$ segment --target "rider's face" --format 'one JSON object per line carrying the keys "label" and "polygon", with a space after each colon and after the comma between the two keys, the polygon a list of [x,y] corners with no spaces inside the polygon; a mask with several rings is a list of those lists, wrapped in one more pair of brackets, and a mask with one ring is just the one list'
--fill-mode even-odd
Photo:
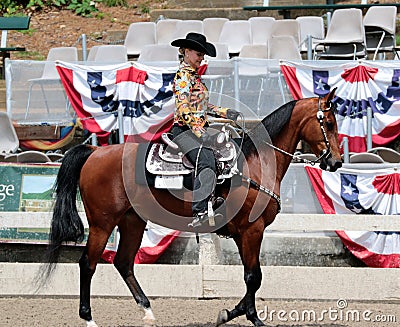
{"label": "rider's face", "polygon": [[185,49],[185,62],[195,69],[198,69],[202,62],[205,54],[202,52],[190,49]]}

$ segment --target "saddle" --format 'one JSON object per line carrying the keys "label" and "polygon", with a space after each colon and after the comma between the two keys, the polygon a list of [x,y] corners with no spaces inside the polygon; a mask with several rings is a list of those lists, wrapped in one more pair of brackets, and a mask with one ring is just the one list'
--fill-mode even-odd
{"label": "saddle", "polygon": [[[151,145],[146,162],[146,170],[155,176],[155,187],[169,189],[182,189],[184,176],[194,172],[194,167],[179,149],[179,147],[170,139],[168,135],[164,133],[162,137],[163,143],[156,143]],[[232,171],[233,168],[237,169],[237,152],[236,145],[228,139],[227,135],[223,140],[221,134],[219,134],[214,145],[206,145],[214,150],[217,166],[217,181],[222,182],[226,179],[230,179],[235,175]]]}

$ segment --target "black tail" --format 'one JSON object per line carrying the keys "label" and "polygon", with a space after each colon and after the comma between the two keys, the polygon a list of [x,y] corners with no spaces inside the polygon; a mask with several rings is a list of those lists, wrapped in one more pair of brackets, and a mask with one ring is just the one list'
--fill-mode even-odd
{"label": "black tail", "polygon": [[57,176],[55,188],[56,199],[55,202],[49,237],[49,244],[45,256],[45,261],[47,264],[41,271],[40,281],[45,282],[52,272],[58,262],[61,246],[67,242],[82,242],[84,237],[84,227],[76,206],[76,199],[80,174],[82,168],[88,158],[93,152],[95,148],[89,145],[77,145],[69,150],[64,157]]}

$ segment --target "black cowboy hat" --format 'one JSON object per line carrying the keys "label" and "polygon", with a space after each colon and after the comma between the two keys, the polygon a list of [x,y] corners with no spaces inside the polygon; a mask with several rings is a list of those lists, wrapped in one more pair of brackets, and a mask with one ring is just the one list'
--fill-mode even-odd
{"label": "black cowboy hat", "polygon": [[171,45],[177,47],[187,48],[198,51],[202,52],[212,57],[216,57],[216,50],[214,45],[206,41],[206,37],[204,35],[197,33],[192,32],[187,34],[185,39],[178,39],[171,42]]}

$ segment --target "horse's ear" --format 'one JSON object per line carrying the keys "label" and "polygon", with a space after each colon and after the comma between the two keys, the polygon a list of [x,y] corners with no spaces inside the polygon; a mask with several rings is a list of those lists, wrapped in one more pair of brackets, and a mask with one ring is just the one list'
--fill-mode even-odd
{"label": "horse's ear", "polygon": [[335,95],[335,93],[337,89],[337,87],[336,87],[332,89],[329,94],[325,97],[325,101],[327,102],[331,102],[333,99]]}

